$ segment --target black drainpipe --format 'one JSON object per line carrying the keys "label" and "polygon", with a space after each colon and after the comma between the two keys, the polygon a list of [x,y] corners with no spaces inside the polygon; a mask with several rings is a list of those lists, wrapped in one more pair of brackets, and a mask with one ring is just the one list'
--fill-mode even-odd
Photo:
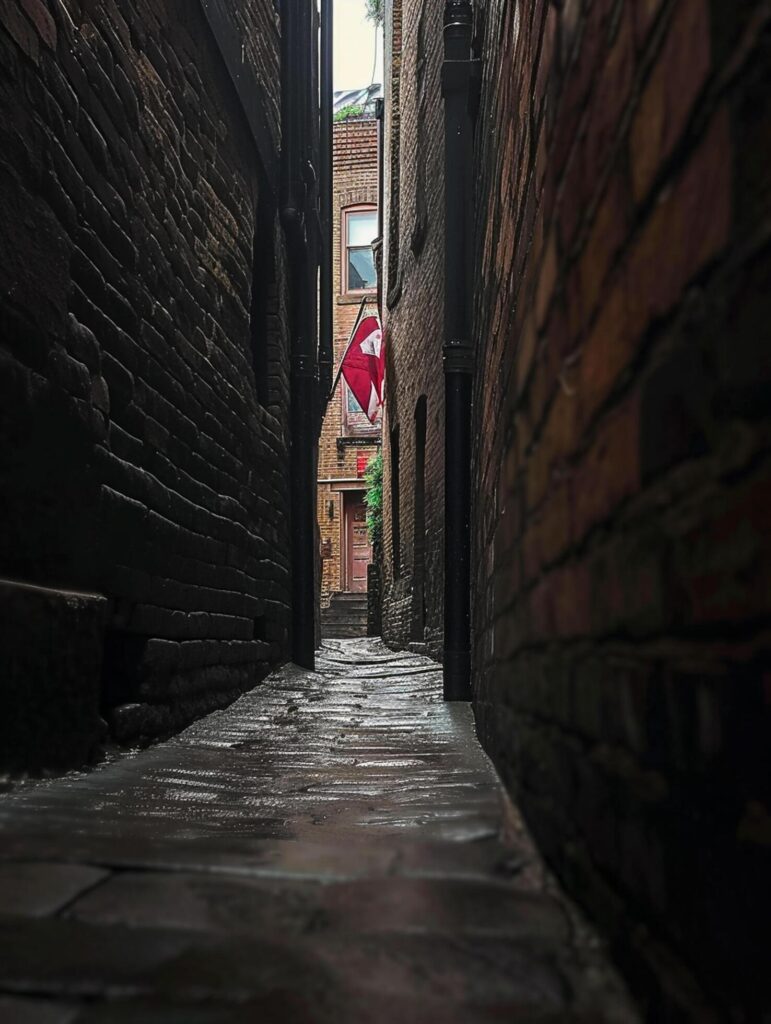
{"label": "black drainpipe", "polygon": [[314,457],[316,409],[315,323],[315,293],[307,216],[306,156],[302,142],[302,133],[308,131],[306,83],[309,70],[303,40],[309,37],[310,28],[306,23],[310,13],[309,0],[284,0],[281,10],[282,108],[281,217],[287,243],[291,293],[291,425],[292,657],[298,665],[310,669],[315,667],[315,587],[314,576],[315,554],[315,461]]}
{"label": "black drainpipe", "polygon": [[446,0],[444,14],[444,62],[442,70],[442,86],[445,103],[445,290],[444,357],[445,389],[445,494],[444,699],[450,701],[471,700],[470,633],[470,502],[471,404],[473,357],[469,326],[469,285],[468,262],[470,240],[468,229],[469,175],[472,128],[468,102],[471,65],[472,6],[469,0]]}
{"label": "black drainpipe", "polygon": [[319,370],[320,392],[323,401],[327,400],[331,388],[333,369],[333,277],[332,254],[333,138],[333,0],[321,0],[321,18],[320,149],[321,249],[320,294]]}
{"label": "black drainpipe", "polygon": [[384,134],[385,118],[384,100],[380,98],[375,101],[375,109],[378,126],[377,133],[378,147],[378,233],[373,248],[376,263],[378,309],[382,319],[383,301],[383,294],[382,290],[383,276],[384,217],[384,174],[385,140]]}
{"label": "black drainpipe", "polygon": [[378,238],[382,241],[384,233],[384,175],[385,141],[384,133],[385,121],[385,108],[383,98],[378,98],[375,103],[376,118],[378,123]]}

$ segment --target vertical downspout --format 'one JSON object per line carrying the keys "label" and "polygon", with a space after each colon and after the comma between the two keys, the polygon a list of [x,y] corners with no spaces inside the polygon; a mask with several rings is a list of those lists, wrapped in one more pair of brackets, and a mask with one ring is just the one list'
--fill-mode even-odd
{"label": "vertical downspout", "polygon": [[385,104],[383,98],[378,98],[375,102],[375,113],[378,124],[378,239],[382,240],[384,235],[384,175],[385,141],[384,129],[385,125]]}
{"label": "vertical downspout", "polygon": [[313,669],[315,664],[314,535],[315,507],[315,462],[314,458],[316,395],[315,366],[315,340],[310,327],[315,324],[315,295],[311,291],[312,271],[306,216],[306,154],[302,146],[303,128],[307,132],[307,98],[302,88],[309,74],[302,43],[308,32],[302,18],[308,16],[309,0],[283,0],[281,20],[282,116],[281,219],[286,236],[291,287],[291,401],[290,416],[291,452],[292,658],[301,667]]}
{"label": "vertical downspout", "polygon": [[445,105],[445,310],[444,337],[445,413],[444,699],[450,701],[471,700],[470,659],[470,505],[471,405],[473,358],[469,327],[468,220],[471,126],[468,103],[471,62],[472,7],[469,0],[446,0],[444,14],[444,61],[442,71],[442,86]]}
{"label": "vertical downspout", "polygon": [[323,403],[330,397],[333,369],[333,278],[332,255],[333,135],[333,26],[334,0],[321,0],[321,31],[320,138],[321,157],[320,161],[321,225],[320,316],[319,367],[320,392]]}
{"label": "vertical downspout", "polygon": [[375,114],[378,126],[377,131],[378,155],[378,233],[373,248],[376,260],[377,280],[378,309],[382,320],[383,314],[383,261],[384,239],[384,170],[385,148],[385,108],[384,99],[378,98],[375,103]]}

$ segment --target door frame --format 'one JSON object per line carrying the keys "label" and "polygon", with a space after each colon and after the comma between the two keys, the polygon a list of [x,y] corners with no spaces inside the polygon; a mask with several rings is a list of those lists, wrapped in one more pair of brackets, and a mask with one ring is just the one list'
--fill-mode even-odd
{"label": "door frame", "polygon": [[364,504],[365,488],[357,488],[348,488],[343,491],[343,497],[341,523],[341,581],[343,593],[352,593],[352,581],[351,576],[353,568],[350,563],[350,531],[354,522],[349,516],[349,510],[353,504]]}

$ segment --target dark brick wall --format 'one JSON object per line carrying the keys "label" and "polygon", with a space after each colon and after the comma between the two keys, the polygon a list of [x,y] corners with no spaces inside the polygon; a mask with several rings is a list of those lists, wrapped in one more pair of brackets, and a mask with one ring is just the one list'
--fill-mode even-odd
{"label": "dark brick wall", "polygon": [[479,732],[504,777],[516,793],[543,848],[577,897],[604,923],[652,1020],[714,1020],[732,1008],[735,1020],[755,1020],[768,945],[764,911],[769,835],[769,598],[771,594],[769,380],[769,29],[767,5],[686,0],[515,3],[495,0],[477,11],[485,72],[477,140],[478,218],[474,489],[474,689]]}
{"label": "dark brick wall", "polygon": [[[444,380],[442,371],[444,242],[443,111],[440,80],[442,4],[424,4],[419,0],[397,0],[386,24],[386,142],[388,155],[384,293],[385,297],[384,324],[387,349],[387,397],[384,421],[384,494],[391,494],[391,435],[399,429],[399,511],[400,557],[395,560],[391,500],[384,501],[383,604],[383,636],[387,643],[401,647],[411,641],[427,643],[430,654],[440,656],[442,645],[443,590],[442,586],[444,475]],[[425,397],[425,497],[423,575],[415,572],[421,538],[415,536],[416,446],[416,412],[420,398]],[[408,42],[400,53],[402,38]]]}
{"label": "dark brick wall", "polygon": [[[226,68],[197,1],[0,0],[0,475],[2,494],[0,574],[20,581],[96,592],[108,598],[103,695],[117,733],[125,738],[167,732],[256,682],[288,652],[288,361],[285,322],[284,256],[274,205],[259,172],[258,153]],[[243,56],[259,86],[272,146],[278,147],[278,27],[271,0],[240,3],[237,21],[247,41]],[[256,300],[252,296],[254,253],[258,256]]]}
{"label": "dark brick wall", "polygon": [[[477,3],[474,42],[483,70],[475,147],[475,371],[472,540],[474,701],[480,735],[552,863],[579,900],[603,924],[650,1020],[758,1020],[768,942],[769,752],[769,613],[771,609],[769,361],[769,10],[763,2],[589,0]],[[441,653],[443,515],[442,202],[441,4],[396,0],[387,6],[388,118],[386,278],[388,363],[385,444],[384,637],[392,645],[409,642],[414,608],[414,412],[421,393],[427,395],[427,634],[433,653]],[[399,492],[396,511],[390,497],[397,435]]]}

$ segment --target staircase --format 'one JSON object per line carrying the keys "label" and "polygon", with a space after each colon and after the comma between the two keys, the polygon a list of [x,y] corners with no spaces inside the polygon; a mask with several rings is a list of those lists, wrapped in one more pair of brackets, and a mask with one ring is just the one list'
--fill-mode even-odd
{"label": "staircase", "polygon": [[321,612],[321,625],[322,639],[333,639],[363,637],[367,636],[367,593],[336,593],[332,595],[330,606]]}

